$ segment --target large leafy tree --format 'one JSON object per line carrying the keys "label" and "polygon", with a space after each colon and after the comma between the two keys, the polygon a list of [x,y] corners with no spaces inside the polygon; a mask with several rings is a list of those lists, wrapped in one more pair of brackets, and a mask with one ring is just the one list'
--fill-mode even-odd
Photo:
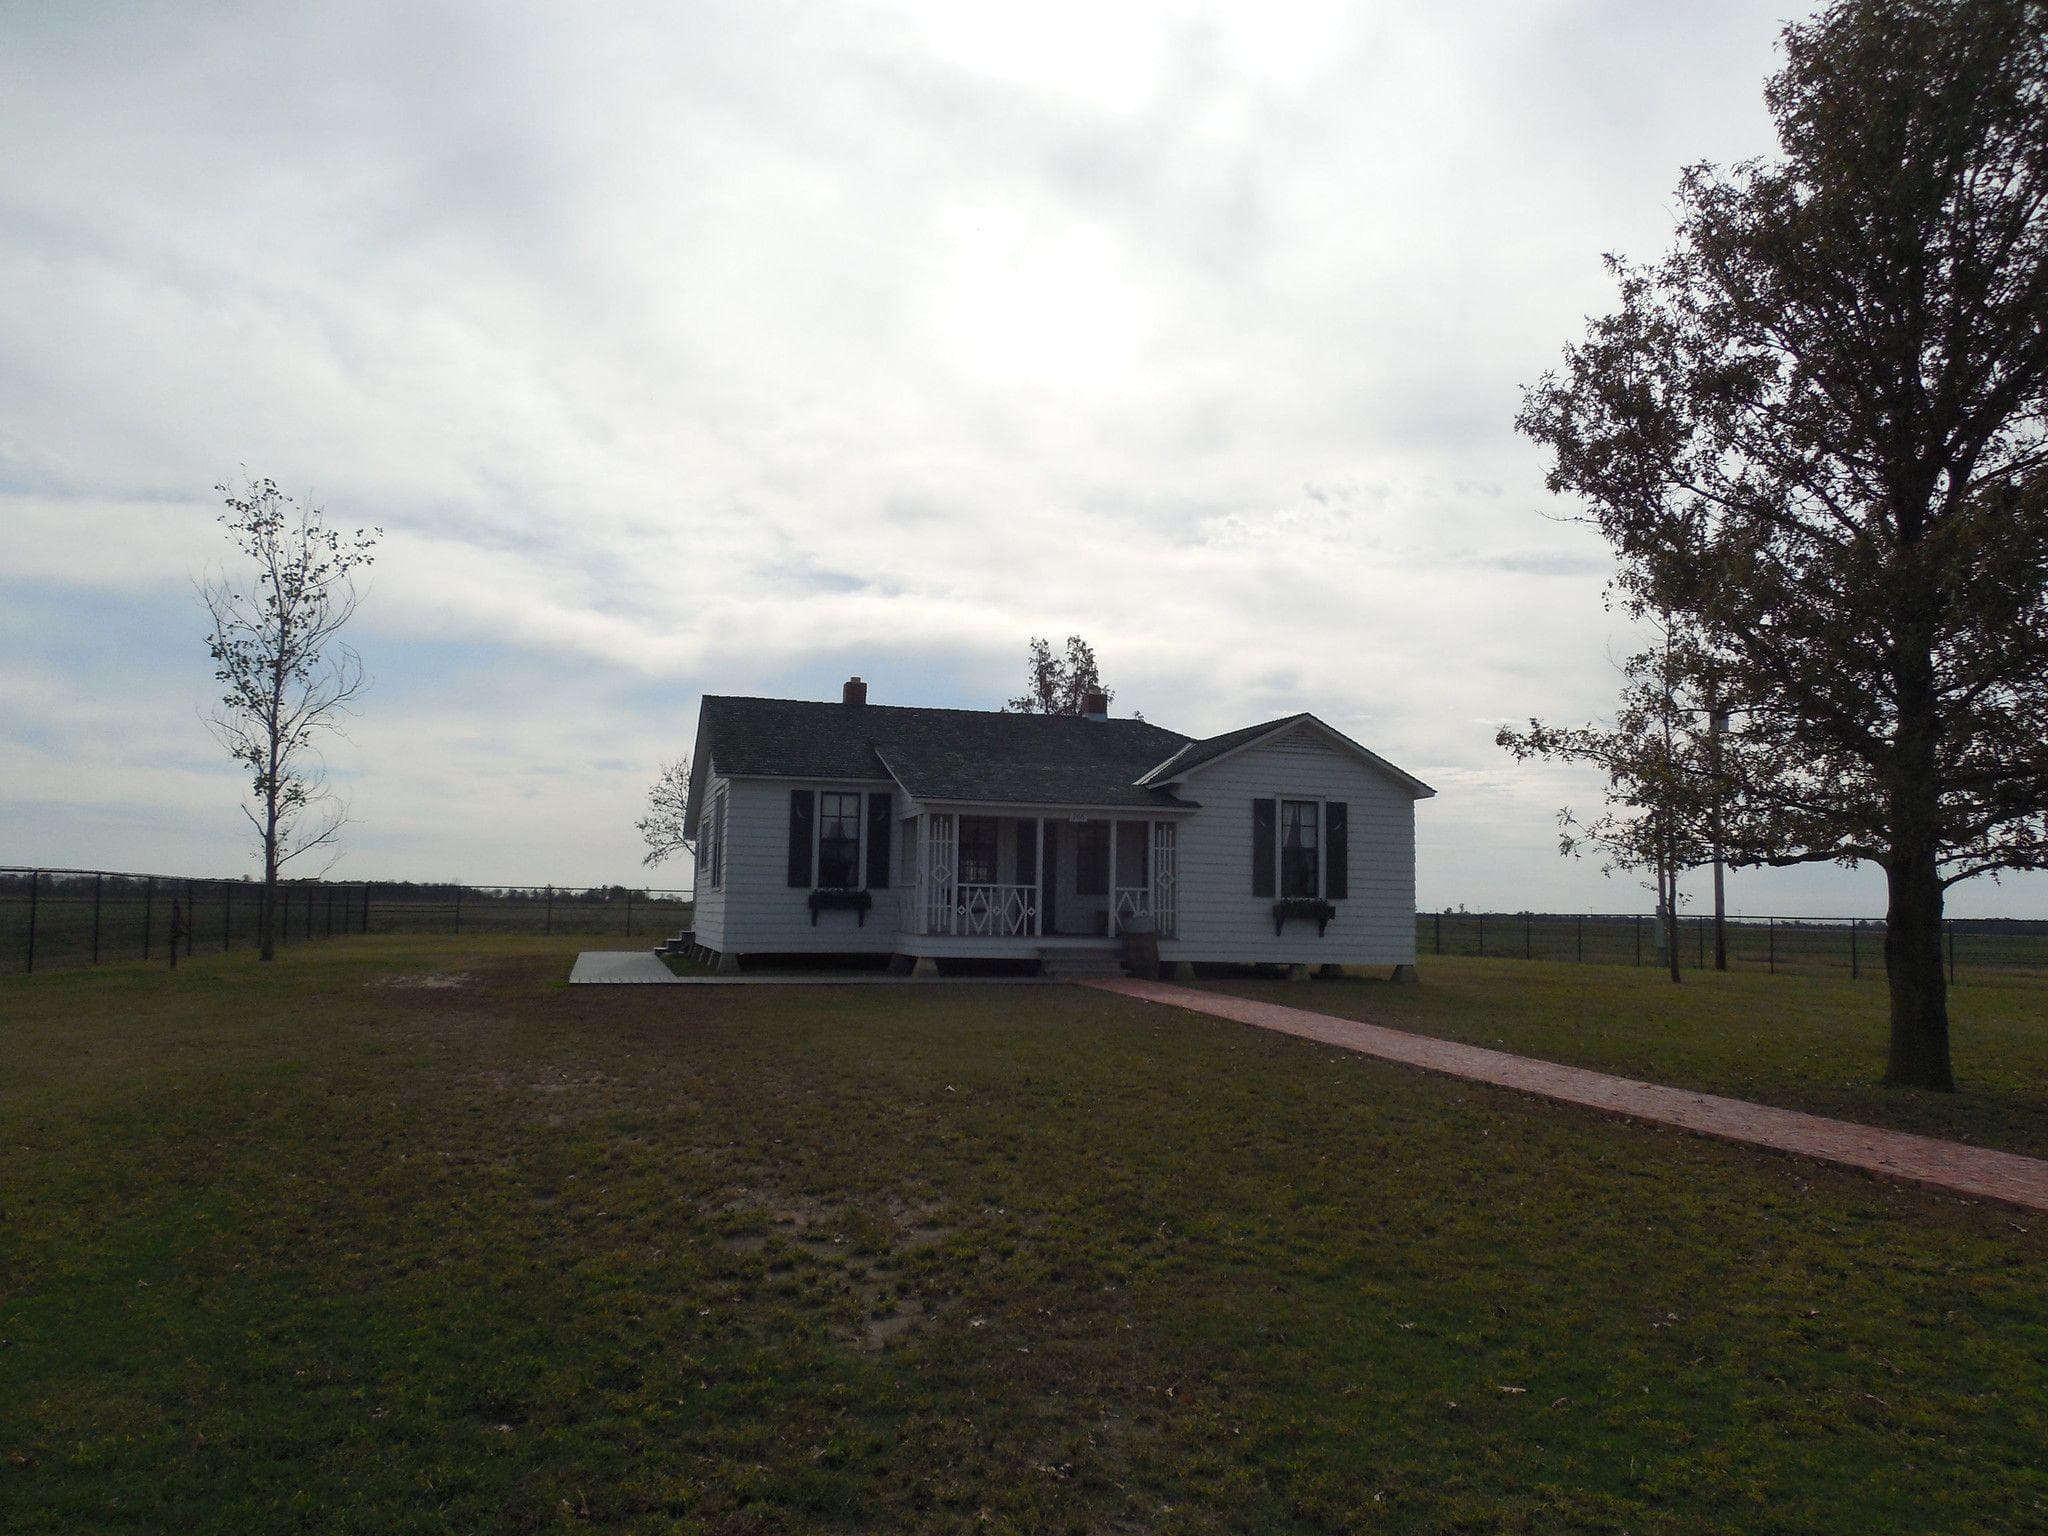
{"label": "large leafy tree", "polygon": [[1614,261],[1621,301],[1527,396],[1518,425],[1554,452],[1550,488],[1579,497],[1619,554],[1619,588],[1640,611],[1668,611],[1697,632],[1728,685],[1733,858],[1746,863],[1874,862],[1889,879],[1890,1082],[1940,1088],[1953,1086],[1940,930],[1946,888],[1977,875],[2048,866],[2048,432],[2048,0],[1842,0],[1784,33],[1786,63],[1765,90],[1783,153],[1723,174],[1702,165],[1683,174],[1676,247],[1649,267]]}

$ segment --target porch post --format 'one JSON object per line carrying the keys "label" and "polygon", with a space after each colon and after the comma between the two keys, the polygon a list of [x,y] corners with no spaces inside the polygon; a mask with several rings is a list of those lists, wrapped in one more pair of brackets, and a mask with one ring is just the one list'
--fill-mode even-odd
{"label": "porch post", "polygon": [[1044,844],[1045,840],[1045,818],[1041,815],[1035,819],[1035,856],[1034,860],[1035,886],[1030,896],[1032,916],[1032,933],[1034,937],[1043,936],[1043,895],[1045,884]]}
{"label": "porch post", "polygon": [[1109,907],[1107,932],[1110,937],[1116,937],[1119,931],[1117,857],[1119,838],[1119,822],[1113,816],[1109,818],[1108,853],[1108,877]]}
{"label": "porch post", "polygon": [[928,818],[922,811],[916,816],[912,842],[915,861],[913,896],[915,903],[912,931],[920,936],[929,932],[929,909],[930,899],[928,881],[929,852],[928,847]]}

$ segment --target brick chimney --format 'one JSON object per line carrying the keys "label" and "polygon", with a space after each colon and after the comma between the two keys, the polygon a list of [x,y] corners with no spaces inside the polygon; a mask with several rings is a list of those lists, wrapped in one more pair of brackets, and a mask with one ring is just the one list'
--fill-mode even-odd
{"label": "brick chimney", "polygon": [[1107,720],[1109,701],[1106,693],[1098,691],[1084,693],[1082,700],[1082,714],[1084,718],[1092,720]]}
{"label": "brick chimney", "polygon": [[864,706],[867,701],[867,685],[858,675],[847,680],[843,688],[843,704],[852,707]]}

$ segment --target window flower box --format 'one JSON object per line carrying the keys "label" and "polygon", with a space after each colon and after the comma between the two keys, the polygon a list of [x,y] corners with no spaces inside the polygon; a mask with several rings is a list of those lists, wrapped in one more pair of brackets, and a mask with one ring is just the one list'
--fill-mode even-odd
{"label": "window flower box", "polygon": [[1337,916],[1337,908],[1329,900],[1294,896],[1274,902],[1272,910],[1276,938],[1280,936],[1285,922],[1291,918],[1315,921],[1318,937],[1322,937],[1328,925]]}
{"label": "window flower box", "polygon": [[808,904],[813,927],[817,926],[820,912],[828,910],[848,910],[857,913],[859,926],[864,927],[866,916],[873,906],[872,892],[865,890],[830,888],[819,888],[811,891]]}

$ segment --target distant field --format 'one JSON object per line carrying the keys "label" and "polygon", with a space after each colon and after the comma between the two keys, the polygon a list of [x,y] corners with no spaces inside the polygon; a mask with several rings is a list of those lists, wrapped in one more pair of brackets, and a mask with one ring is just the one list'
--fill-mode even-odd
{"label": "distant field", "polygon": [[[1161,1007],[1068,988],[566,988],[571,941],[473,936],[323,941],[264,969],[245,953],[1,980],[0,1527],[11,1531],[1039,1531],[2000,1532],[2048,1528],[2048,1235],[2010,1213],[1436,1077]],[[1568,1029],[1574,990],[1596,1054],[1620,1052],[1633,1029],[1652,1062],[1712,1058],[1711,1021],[1738,1018],[1733,992],[1695,1020],[1617,969],[1471,960],[1426,967],[1422,987],[1297,983],[1289,1000],[1403,1010],[1503,1037]],[[1822,1030],[1849,988],[1782,977],[1747,994],[1817,1059],[1865,1029]],[[2018,1013],[1961,1055],[2035,1049]]]}

